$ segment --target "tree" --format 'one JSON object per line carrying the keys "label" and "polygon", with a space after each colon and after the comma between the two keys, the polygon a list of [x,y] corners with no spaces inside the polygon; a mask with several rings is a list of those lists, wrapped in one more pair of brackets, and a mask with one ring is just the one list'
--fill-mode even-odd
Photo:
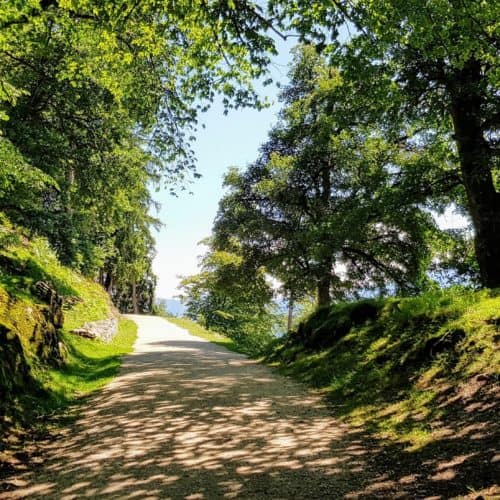
{"label": "tree", "polygon": [[266,279],[265,269],[254,266],[244,260],[241,255],[235,253],[210,249],[202,258],[200,273],[184,278],[181,283],[182,293],[181,297],[187,308],[187,315],[197,321],[201,321],[207,329],[211,329],[227,335],[253,350],[262,348],[272,337],[276,319],[271,302],[272,298],[272,290]]}
{"label": "tree", "polygon": [[[192,161],[187,132],[196,122],[196,111],[213,99],[216,93],[223,93],[226,106],[257,105],[258,99],[252,88],[252,79],[263,75],[274,46],[273,39],[265,32],[271,27],[259,8],[250,2],[205,1],[165,3],[148,0],[131,4],[124,0],[115,2],[85,1],[64,2],[56,0],[40,1],[31,0],[26,2],[15,2],[0,13],[0,59],[3,68],[0,101],[4,102],[3,117],[8,118],[19,97],[25,95],[36,97],[31,88],[14,79],[18,68],[32,65],[32,57],[45,59],[42,67],[37,69],[43,77],[46,70],[56,69],[43,80],[43,86],[55,79],[82,91],[90,81],[105,92],[151,139],[151,148],[164,160],[163,167],[176,172],[189,166]],[[57,59],[50,56],[56,43],[60,48]]]}
{"label": "tree", "polygon": [[[252,79],[264,74],[274,44],[267,32],[269,25],[258,7],[246,2],[205,1],[164,3],[148,0],[140,2],[30,0],[4,5],[0,11],[0,111],[2,139],[0,177],[0,206],[14,221],[48,237],[62,261],[101,281],[123,310],[149,310],[155,281],[151,271],[153,244],[150,228],[157,223],[148,213],[154,204],[149,193],[150,184],[163,180],[174,190],[194,166],[194,158],[189,146],[199,113],[218,93],[223,94],[226,108],[246,105],[261,106],[252,86]],[[23,180],[18,169],[19,165],[27,175]],[[11,202],[21,196],[21,204]],[[30,182],[35,189],[26,189]]]}
{"label": "tree", "polygon": [[[232,169],[224,181],[231,191],[222,199],[214,228],[216,245],[224,249],[230,235],[234,235],[242,246],[246,258],[265,266],[283,282],[285,288],[298,293],[316,288],[319,306],[330,304],[332,290],[336,297],[362,290],[387,291],[394,287],[402,291],[417,289],[425,282],[425,270],[430,254],[427,240],[429,233],[436,230],[429,214],[421,210],[426,198],[421,181],[413,172],[436,161],[435,151],[403,150],[398,143],[388,143],[376,127],[350,122],[351,101],[357,98],[351,94],[347,99],[340,74],[318,56],[312,47],[303,47],[298,53],[290,74],[290,83],[282,92],[284,107],[268,141],[262,148],[260,158],[242,173]],[[408,186],[414,186],[414,193],[409,197]],[[413,175],[404,175],[408,169]]]}
{"label": "tree", "polygon": [[[399,124],[411,122],[418,128],[452,136],[458,152],[462,181],[466,191],[468,208],[475,230],[475,248],[483,286],[500,287],[500,197],[498,179],[499,76],[498,59],[498,7],[496,2],[467,2],[456,0],[422,2],[418,0],[376,0],[368,2],[341,1],[335,2],[320,1],[306,2],[271,2],[271,9],[306,38],[315,38],[319,50],[326,49],[351,85],[364,93],[369,107],[388,128],[397,129]],[[352,33],[345,43],[335,39],[342,25]],[[332,43],[328,44],[327,35],[332,35]]]}

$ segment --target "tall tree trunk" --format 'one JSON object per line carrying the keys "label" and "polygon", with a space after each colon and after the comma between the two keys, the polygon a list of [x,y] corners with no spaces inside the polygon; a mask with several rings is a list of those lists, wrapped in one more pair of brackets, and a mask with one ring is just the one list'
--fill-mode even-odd
{"label": "tall tree trunk", "polygon": [[[331,249],[328,243],[323,241],[322,263],[321,264],[322,273],[318,281],[317,288],[317,303],[318,307],[330,305],[331,301],[330,290],[332,282],[332,271],[333,261],[331,253]],[[332,166],[329,157],[321,169],[321,192],[320,194],[321,206],[319,214],[321,221],[330,214],[331,193],[331,176]]]}
{"label": "tall tree trunk", "polygon": [[137,298],[136,282],[135,279],[132,282],[132,303],[133,313],[135,314],[139,314],[139,310]]}
{"label": "tall tree trunk", "polygon": [[481,113],[481,104],[483,103],[481,66],[477,61],[471,60],[465,66],[457,75],[450,87],[451,98],[451,111],[460,161],[463,180],[467,195],[469,208],[475,231],[475,250],[483,285],[492,288],[500,286],[500,194],[496,192],[491,172],[492,152],[484,137]]}
{"label": "tall tree trunk", "polygon": [[318,281],[317,290],[317,303],[318,307],[326,306],[330,304],[331,300],[330,292],[331,278],[331,274],[326,274]]}
{"label": "tall tree trunk", "polygon": [[290,332],[292,328],[293,318],[294,298],[292,294],[291,293],[289,298],[288,305],[288,310],[287,327],[287,331]]}

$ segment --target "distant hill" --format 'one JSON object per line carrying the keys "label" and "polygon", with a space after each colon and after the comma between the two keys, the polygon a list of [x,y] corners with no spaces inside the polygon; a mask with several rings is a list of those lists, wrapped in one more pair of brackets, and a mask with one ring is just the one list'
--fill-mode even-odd
{"label": "distant hill", "polygon": [[186,308],[179,299],[169,299],[159,298],[157,300],[157,304],[163,306],[167,311],[169,313],[175,316],[182,316],[186,310]]}

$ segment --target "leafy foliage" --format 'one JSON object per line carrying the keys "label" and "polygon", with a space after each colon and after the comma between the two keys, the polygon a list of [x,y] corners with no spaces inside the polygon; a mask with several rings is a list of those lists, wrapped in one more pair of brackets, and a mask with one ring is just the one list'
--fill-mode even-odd
{"label": "leafy foliage", "polygon": [[[361,291],[389,292],[395,288],[402,292],[414,291],[425,286],[425,274],[430,256],[430,236],[437,232],[430,215],[421,208],[429,202],[425,187],[432,175],[429,171],[426,179],[418,175],[422,167],[435,172],[443,158],[441,149],[415,147],[408,151],[395,141],[389,143],[379,126],[363,123],[352,123],[352,112],[357,96],[346,93],[341,75],[308,45],[298,50],[290,75],[290,85],[284,88],[281,97],[284,104],[279,123],[271,130],[269,141],[262,146],[260,158],[242,173],[232,169],[224,180],[231,191],[223,198],[215,225],[216,244],[221,248],[227,247],[233,235],[238,239],[245,257],[267,267],[295,295],[318,288],[319,305],[328,304],[331,288],[336,298]],[[438,197],[434,192],[433,204],[438,205]]]}
{"label": "leafy foliage", "polygon": [[156,278],[150,272],[154,244],[150,229],[158,223],[149,213],[154,204],[148,188],[164,180],[173,192],[191,176],[196,176],[190,143],[197,123],[197,115],[219,94],[223,94],[226,108],[248,105],[262,106],[252,88],[252,79],[263,75],[273,49],[273,42],[266,32],[268,24],[259,7],[245,2],[234,4],[216,1],[161,3],[148,0],[144,2],[48,1],[11,2],[2,7],[0,14],[0,119],[0,207],[13,221],[47,237],[63,262],[100,281],[123,310],[151,311]]}
{"label": "leafy foliage", "polygon": [[239,345],[247,346],[253,352],[260,350],[271,340],[277,317],[271,304],[272,291],[268,283],[263,269],[249,265],[239,254],[223,251],[210,251],[202,258],[201,273],[186,277],[181,282],[182,298],[187,308],[187,317],[200,322],[208,330],[213,330],[234,339]]}
{"label": "leafy foliage", "polygon": [[[326,52],[333,64],[339,67],[351,93],[361,96],[355,118],[366,116],[376,119],[388,134],[405,137],[407,126],[420,131],[422,137],[436,134],[449,144],[448,151],[458,156],[460,179],[465,189],[465,201],[475,229],[475,248],[482,284],[491,287],[500,286],[500,271],[497,263],[500,257],[500,196],[498,190],[498,132],[499,124],[498,7],[495,2],[429,1],[424,4],[418,0],[404,1],[375,0],[370,2],[332,1],[318,0],[313,2],[270,2],[270,9],[286,27],[299,32],[302,38],[314,41],[317,50]],[[342,28],[349,36],[337,37]],[[456,197],[455,202],[464,201],[464,197]]]}

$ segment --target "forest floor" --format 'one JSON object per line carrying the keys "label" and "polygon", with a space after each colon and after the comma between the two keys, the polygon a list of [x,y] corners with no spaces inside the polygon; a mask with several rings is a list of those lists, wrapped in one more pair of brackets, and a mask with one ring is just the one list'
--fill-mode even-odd
{"label": "forest floor", "polygon": [[[423,464],[403,459],[402,451],[386,447],[359,428],[350,427],[336,420],[320,396],[298,383],[279,375],[272,369],[197,337],[159,317],[131,316],[140,326],[134,353],[125,358],[120,375],[102,391],[89,397],[80,409],[78,419],[58,436],[42,444],[41,460],[36,469],[15,478],[12,483],[13,489],[0,498],[90,498],[193,499],[242,498],[248,499],[385,498],[450,498],[449,491],[457,491],[454,470],[471,458],[463,455],[444,459],[438,456]],[[469,491],[464,483],[462,497],[494,496],[496,491]]]}

